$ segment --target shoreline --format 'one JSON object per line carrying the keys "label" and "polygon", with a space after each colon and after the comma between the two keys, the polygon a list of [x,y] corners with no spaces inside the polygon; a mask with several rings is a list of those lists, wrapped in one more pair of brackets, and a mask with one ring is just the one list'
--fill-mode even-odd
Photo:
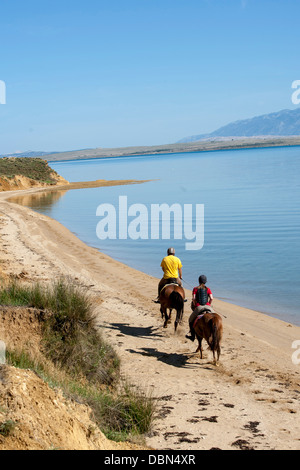
{"label": "shoreline", "polygon": [[[111,186],[116,186],[146,183],[153,180],[94,180],[96,181],[78,182],[71,182],[65,185],[42,187],[35,187],[23,190],[13,190],[14,194],[5,199],[9,202],[16,203],[22,206],[27,207],[32,210],[35,209],[17,200],[27,196],[30,196],[35,194],[51,192],[64,192],[74,189],[97,188]],[[273,311],[271,309],[265,310],[253,307],[247,305],[247,301],[244,302],[244,305],[234,301],[235,300],[227,300],[222,297],[221,301],[227,304],[237,306],[235,307],[243,308],[280,320],[288,324],[292,324],[297,327],[300,327],[300,320],[294,324],[294,315],[292,314],[287,318],[280,317],[280,314]],[[190,284],[185,281],[184,282],[186,289],[192,291]],[[121,262],[123,265],[136,270],[140,273],[139,269]],[[143,271],[143,275],[148,275],[153,278],[152,274]],[[87,245],[99,251],[101,251],[98,248],[91,245]],[[79,235],[74,232],[76,237],[80,239]],[[13,191],[5,191],[4,194],[6,194]],[[158,278],[156,282],[160,282]],[[190,287],[186,287],[188,283]]]}
{"label": "shoreline", "polygon": [[[63,184],[39,186],[38,185],[27,189],[16,189],[0,191],[0,194],[16,193],[16,197],[20,197],[21,191],[27,191],[23,194],[28,194],[28,190],[31,193],[45,192],[66,191],[76,189],[101,188],[100,187],[127,185],[136,184],[142,184],[151,180],[93,180],[95,181],[73,182],[63,183]],[[12,194],[11,198],[15,197]]]}
{"label": "shoreline", "polygon": [[[44,191],[43,187],[28,190],[0,193],[0,210],[1,262],[8,275],[23,273],[25,280],[47,282],[55,276],[64,275],[71,277],[90,289],[93,294],[102,300],[98,308],[99,325],[120,355],[122,363],[122,373],[139,386],[151,391],[159,399],[160,413],[154,425],[153,434],[147,437],[147,444],[156,449],[196,450],[217,447],[224,449],[242,448],[242,445],[257,449],[300,449],[300,425],[295,414],[299,413],[300,366],[292,363],[292,343],[300,338],[300,328],[296,326],[265,314],[216,299],[214,303],[215,310],[222,314],[224,325],[224,336],[219,368],[213,367],[210,352],[205,351],[204,361],[200,362],[199,354],[194,354],[196,346],[184,338],[188,328],[189,304],[192,292],[186,289],[187,302],[185,307],[184,322],[174,335],[173,323],[164,330],[158,306],[152,302],[156,292],[158,279],[131,268],[88,246],[57,221],[23,206],[8,201],[13,195],[20,196]],[[256,423],[254,432],[249,423]]]}

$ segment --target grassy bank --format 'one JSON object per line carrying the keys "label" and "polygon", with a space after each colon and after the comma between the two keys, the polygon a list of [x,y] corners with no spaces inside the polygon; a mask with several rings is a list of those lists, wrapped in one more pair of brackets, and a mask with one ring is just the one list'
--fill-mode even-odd
{"label": "grassy bank", "polygon": [[155,409],[155,401],[148,395],[120,378],[120,361],[115,351],[103,338],[96,325],[93,300],[84,289],[67,280],[60,279],[47,288],[38,284],[26,285],[15,280],[10,281],[0,288],[0,304],[7,306],[24,306],[38,309],[41,328],[41,350],[38,354],[31,349],[25,350],[7,350],[7,362],[16,367],[33,370],[51,386],[60,388],[66,396],[86,404],[92,409],[95,422],[108,438],[114,440],[128,440],[134,436],[141,436],[149,431],[152,423]]}
{"label": "grassy bank", "polygon": [[5,177],[9,179],[13,178],[17,175],[26,177],[39,182],[54,185],[56,184],[59,177],[56,172],[49,167],[47,161],[37,158],[0,158],[0,177]]}

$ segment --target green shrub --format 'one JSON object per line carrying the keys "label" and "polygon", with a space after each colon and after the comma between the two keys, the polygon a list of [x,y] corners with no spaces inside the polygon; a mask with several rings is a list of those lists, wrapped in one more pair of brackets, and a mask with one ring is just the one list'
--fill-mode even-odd
{"label": "green shrub", "polygon": [[55,178],[57,175],[57,173],[49,167],[48,163],[44,160],[39,158],[35,158],[19,157],[9,158],[5,157],[0,159],[0,176],[5,176],[12,179],[16,175],[21,175],[32,179],[43,182],[47,182],[51,184],[56,184]]}
{"label": "green shrub", "polygon": [[0,435],[4,436],[2,437],[7,437],[12,433],[16,426],[16,424],[15,422],[11,420],[8,420],[0,424]]}
{"label": "green shrub", "polygon": [[60,386],[66,395],[76,399],[89,405],[93,411],[95,421],[108,438],[116,440],[126,440],[129,436],[143,434],[149,432],[155,411],[155,401],[143,392],[126,383],[122,383],[119,376],[120,362],[118,356],[110,345],[104,341],[97,328],[96,324],[92,299],[84,289],[69,280],[60,279],[47,288],[37,284],[26,286],[17,281],[11,281],[8,286],[0,288],[0,304],[34,307],[49,312],[44,317],[42,329],[43,333],[43,354],[60,370],[64,371],[64,380],[60,382],[60,373],[53,377],[53,371],[49,371],[46,366],[30,356],[30,351],[7,351],[7,362],[17,367],[31,369],[35,371],[52,386]]}

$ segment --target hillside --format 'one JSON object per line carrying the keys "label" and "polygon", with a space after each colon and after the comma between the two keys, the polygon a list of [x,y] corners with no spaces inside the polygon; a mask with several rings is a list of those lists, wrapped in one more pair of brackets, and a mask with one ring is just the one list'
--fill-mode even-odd
{"label": "hillside", "polygon": [[27,150],[29,151],[21,152],[15,152],[13,153],[0,155],[0,157],[4,157],[9,158],[13,157],[20,158],[40,158],[44,156],[44,155],[48,155],[55,152],[36,151]]}
{"label": "hillside", "polygon": [[300,136],[300,108],[293,110],[288,109],[277,112],[254,117],[249,119],[239,120],[228,124],[208,134],[203,134],[195,135],[182,139],[177,143],[183,143],[194,142],[203,139],[207,139],[233,137],[283,136]]}
{"label": "hillside", "polygon": [[[94,417],[94,412],[86,403],[66,396],[65,391],[54,383],[63,372],[56,367],[43,355],[43,324],[45,320],[45,314],[38,309],[21,307],[0,307],[0,338],[5,341],[7,348],[7,356],[13,358],[14,362],[18,362],[18,367],[8,364],[0,366],[0,450],[139,450],[143,447],[127,442],[115,442],[107,438],[100,429]],[[37,372],[31,369],[27,356],[29,352],[34,359],[33,363],[42,363],[44,367]],[[46,367],[52,369],[53,377],[49,384],[44,379]]]}
{"label": "hillside", "polygon": [[0,191],[23,189],[31,188],[31,187],[64,185],[69,183],[65,179],[60,176],[53,170],[49,166],[46,160],[38,158],[20,158],[13,157],[9,158],[0,158]]}
{"label": "hillside", "polygon": [[130,449],[134,446],[115,443],[107,439],[92,420],[90,416],[92,412],[88,407],[64,398],[61,392],[50,388],[46,383],[31,370],[24,370],[9,366],[0,366],[0,450],[112,450]]}
{"label": "hillside", "polygon": [[[34,372],[28,368],[24,369],[15,367],[11,365],[0,365],[0,450],[48,450],[53,449],[76,450],[113,449],[121,448],[118,444],[109,441],[97,427],[95,423],[91,418],[92,412],[86,405],[81,405],[72,400],[65,398],[61,390],[52,388]],[[42,339],[41,324],[41,312],[35,309],[16,307],[1,307],[0,316],[0,336],[10,350],[31,348],[37,354],[41,355],[40,351]]]}
{"label": "hillside", "polygon": [[153,403],[126,382],[124,386],[120,374],[120,361],[116,352],[99,331],[95,318],[95,310],[102,301],[98,296],[92,296],[83,286],[68,278],[44,283],[34,283],[25,270],[16,276],[0,267],[0,450],[137,450],[146,447],[124,440],[131,437],[136,441],[151,424]]}
{"label": "hillside", "polygon": [[122,147],[110,148],[95,148],[93,149],[68,151],[55,154],[47,155],[48,162],[102,158],[126,157],[130,156],[133,157],[143,155],[159,155],[177,153],[182,153],[206,151],[243,149],[246,148],[258,148],[283,146],[300,145],[300,136],[296,137],[274,137],[271,136],[267,137],[245,137],[237,139],[227,138],[215,139],[193,142],[145,146]]}

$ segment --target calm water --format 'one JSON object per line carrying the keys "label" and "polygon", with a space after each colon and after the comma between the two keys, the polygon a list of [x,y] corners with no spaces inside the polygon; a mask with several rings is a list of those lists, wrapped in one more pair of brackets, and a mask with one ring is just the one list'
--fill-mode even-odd
{"label": "calm water", "polygon": [[[278,148],[207,152],[142,157],[142,156],[51,163],[52,167],[69,181],[86,181],[98,179],[151,179],[156,180],[139,185],[121,186],[60,192],[26,201],[27,205],[58,220],[79,236],[82,240],[128,265],[160,278],[161,272],[160,263],[169,245],[174,247],[183,264],[183,276],[186,288],[196,285],[198,276],[203,273],[207,275],[208,283],[216,297],[240,305],[258,310],[300,325],[300,248],[299,230],[300,226],[300,147]],[[96,214],[97,205],[110,202],[118,209],[119,195],[128,196],[128,205],[141,203],[149,207],[153,203],[203,204],[205,211],[204,247],[198,251],[185,251],[186,240],[99,240],[96,235],[96,226],[100,219]]]}

